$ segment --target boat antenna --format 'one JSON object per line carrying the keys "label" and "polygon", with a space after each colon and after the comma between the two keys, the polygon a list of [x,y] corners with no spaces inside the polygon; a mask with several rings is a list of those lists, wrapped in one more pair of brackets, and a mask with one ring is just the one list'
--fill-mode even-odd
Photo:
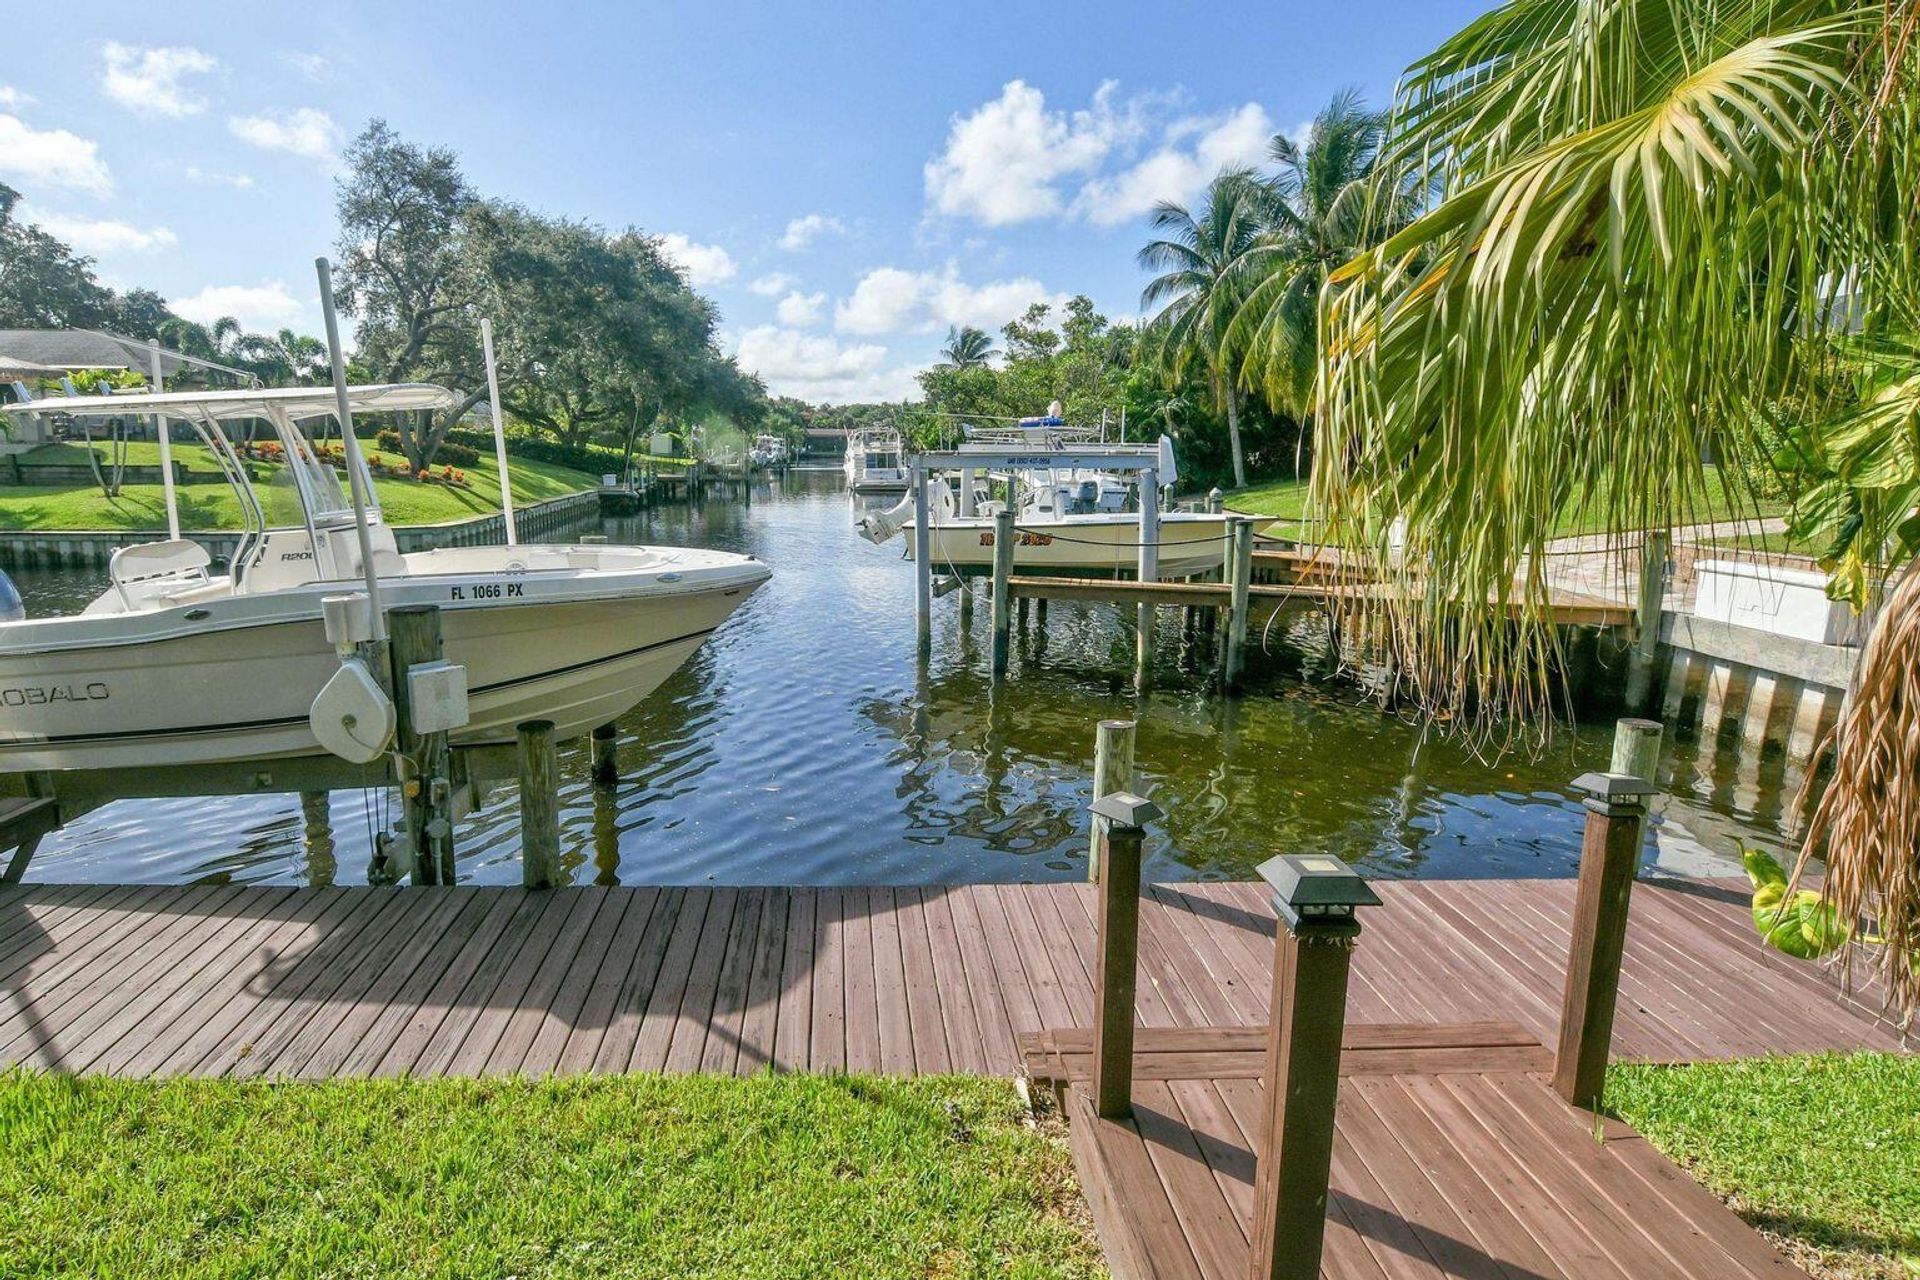
{"label": "boat antenna", "polygon": [[482,317],[481,332],[487,377],[506,544],[511,547],[517,544],[517,531],[508,468],[508,463],[490,318]]}
{"label": "boat antenna", "polygon": [[353,427],[329,261],[322,255],[315,262],[336,402],[336,413],[342,433],[358,542],[369,604],[371,639],[376,642],[385,641],[387,634],[367,513],[366,473]]}

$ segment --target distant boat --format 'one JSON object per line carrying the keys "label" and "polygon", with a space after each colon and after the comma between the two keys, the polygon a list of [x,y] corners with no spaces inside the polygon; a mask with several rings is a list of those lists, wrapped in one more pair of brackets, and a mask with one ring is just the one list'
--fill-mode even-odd
{"label": "distant boat", "polygon": [[854,431],[848,435],[845,469],[849,489],[856,493],[903,491],[909,487],[910,477],[903,458],[903,443],[898,432],[890,428],[874,428]]}
{"label": "distant boat", "polygon": [[[213,574],[207,550],[185,538],[124,547],[111,558],[109,587],[79,615],[0,622],[0,772],[123,768],[321,754],[309,716],[320,689],[343,668],[323,625],[322,599],[351,592],[364,580],[356,519],[329,449],[302,427],[336,415],[333,389],[292,388],[69,398],[6,409],[163,415],[191,426],[217,459],[240,499],[247,527],[228,573]],[[447,659],[466,668],[470,721],[451,735],[455,744],[510,742],[520,721],[549,718],[562,738],[614,719],[656,689],[771,573],[754,557],[672,547],[490,546],[402,554],[374,505],[367,522],[379,590],[386,607],[429,604],[440,608]],[[299,500],[300,524],[269,527],[262,503],[221,424],[247,418],[270,423],[286,463],[279,474]],[[445,408],[456,398],[438,385],[400,384],[349,388],[349,410],[361,414]]]}

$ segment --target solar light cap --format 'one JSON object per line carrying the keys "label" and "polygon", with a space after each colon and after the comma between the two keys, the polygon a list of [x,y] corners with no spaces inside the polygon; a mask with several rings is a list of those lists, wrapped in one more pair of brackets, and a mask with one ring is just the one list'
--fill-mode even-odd
{"label": "solar light cap", "polygon": [[1164,816],[1164,810],[1152,801],[1128,791],[1121,790],[1109,793],[1094,802],[1091,807],[1092,813],[1120,826],[1141,827]]}

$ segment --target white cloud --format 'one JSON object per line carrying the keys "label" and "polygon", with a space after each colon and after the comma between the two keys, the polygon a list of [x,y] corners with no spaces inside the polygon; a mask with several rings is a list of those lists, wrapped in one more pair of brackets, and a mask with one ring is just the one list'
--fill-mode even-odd
{"label": "white cloud", "polygon": [[874,342],[842,345],[832,337],[768,325],[746,329],[735,342],[734,353],[742,368],[761,377],[773,394],[793,396],[818,403],[841,403],[903,399],[918,393],[913,368],[887,365],[887,348]]}
{"label": "white cloud", "polygon": [[1005,84],[1000,97],[954,119],[943,152],[924,166],[925,190],[935,212],[998,226],[1060,214],[1067,206],[1058,183],[1094,171],[1116,147],[1136,137],[1144,125],[1145,99],[1116,107],[1117,85],[1110,81],[1100,85],[1089,108],[1070,113],[1048,110],[1042,91],[1016,79]]}
{"label": "white cloud", "polygon": [[229,130],[236,137],[254,147],[332,163],[343,133],[327,113],[314,108],[303,107],[290,111],[268,112],[253,116],[231,117],[228,121]]}
{"label": "white cloud", "polygon": [[271,330],[300,321],[307,311],[281,280],[264,281],[258,285],[208,285],[193,295],[170,301],[169,306],[177,315],[204,324],[210,324],[223,316],[234,315],[249,330]]}
{"label": "white cloud", "polygon": [[1163,200],[1190,204],[1222,168],[1259,165],[1266,157],[1274,126],[1265,109],[1251,102],[1221,117],[1185,119],[1169,126],[1159,149],[1122,172],[1088,181],[1074,201],[1073,209],[1097,225],[1113,226],[1146,213]]}
{"label": "white cloud", "polygon": [[34,101],[32,96],[11,85],[0,85],[0,107],[15,108],[26,105]]}
{"label": "white cloud", "polygon": [[689,283],[696,287],[704,287],[726,281],[737,273],[737,265],[728,252],[720,246],[696,243],[681,232],[661,234],[658,239],[662,252],[686,273]]}
{"label": "white cloud", "polygon": [[36,130],[11,114],[0,113],[0,175],[29,185],[75,190],[102,197],[112,194],[113,182],[105,162],[98,155],[98,144],[62,129]]}
{"label": "white cloud", "polygon": [[1039,281],[1028,277],[972,285],[960,279],[956,267],[950,263],[943,272],[915,272],[889,266],[872,270],[860,279],[851,295],[836,307],[836,328],[847,333],[870,335],[907,332],[936,332],[952,324],[994,329],[1019,315],[1033,302],[1064,303],[1065,295],[1049,293]]}
{"label": "white cloud", "polygon": [[747,286],[750,291],[758,295],[769,297],[777,297],[788,291],[799,282],[797,277],[789,273],[773,272],[757,278]]}
{"label": "white cloud", "polygon": [[816,213],[810,213],[788,222],[780,242],[780,247],[789,251],[800,251],[822,236],[827,234],[846,235],[847,227],[838,217]]}
{"label": "white cloud", "polygon": [[318,54],[289,51],[281,55],[282,61],[312,83],[324,83],[332,77],[332,65],[329,59]]}
{"label": "white cloud", "polygon": [[33,221],[49,234],[85,254],[144,253],[177,245],[175,233],[163,226],[141,228],[119,220],[89,218],[83,215],[46,214],[33,217]]}
{"label": "white cloud", "polygon": [[207,74],[219,68],[219,61],[203,51],[187,46],[138,48],[111,41],[102,47],[104,69],[100,86],[108,98],[137,113],[179,118],[203,112],[207,102],[191,92],[185,81],[190,77]]}
{"label": "white cloud", "polygon": [[776,317],[780,324],[793,327],[807,327],[817,324],[822,318],[828,297],[825,292],[804,294],[794,291],[785,295],[776,306]]}
{"label": "white cloud", "polygon": [[254,186],[254,180],[251,176],[241,173],[227,173],[205,170],[190,164],[183,172],[190,181],[207,185],[222,185],[245,190]]}

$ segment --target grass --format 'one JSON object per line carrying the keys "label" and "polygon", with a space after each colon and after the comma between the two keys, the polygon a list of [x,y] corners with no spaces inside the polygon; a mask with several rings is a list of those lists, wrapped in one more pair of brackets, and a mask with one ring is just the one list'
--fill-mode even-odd
{"label": "grass", "polygon": [[316,1084],[84,1079],[16,1072],[0,1077],[0,1274],[12,1277],[87,1275],[137,1276],[898,1277],[944,1276],[1089,1277],[1104,1275],[1060,1140],[1032,1128],[1010,1083],[957,1078],[898,1081],[845,1076],[615,1077],[541,1081],[344,1081]]}
{"label": "grass", "polygon": [[1817,1276],[1906,1280],[1920,1273],[1920,1056],[1861,1053],[1778,1057],[1674,1067],[1615,1065],[1608,1074],[1607,1105],[1753,1223],[1781,1242]]}
{"label": "grass", "polygon": [[[97,486],[90,484],[67,486],[0,486],[0,529],[27,530],[109,529],[156,530],[166,527],[163,490],[160,484],[125,485],[117,499],[108,499]],[[460,468],[470,478],[467,490],[391,477],[376,477],[375,486],[386,520],[395,525],[457,520],[498,510],[498,472],[491,458]],[[223,481],[176,486],[183,528],[197,530],[242,528],[239,500]],[[549,463],[510,458],[510,470],[516,506],[598,485],[598,477]],[[256,484],[271,519],[298,520],[290,492],[275,493],[274,478],[282,468],[255,462]],[[214,464],[202,445],[179,445],[175,450],[177,458],[195,471],[214,471]],[[157,462],[157,444],[137,442],[129,446],[129,463]]]}
{"label": "grass", "polygon": [[[1699,524],[1746,519],[1750,520],[1786,514],[1787,504],[1781,499],[1750,500],[1730,490],[1717,467],[1707,466],[1705,491],[1684,518],[1684,523]],[[1284,479],[1233,491],[1226,495],[1227,508],[1249,514],[1277,517],[1285,521],[1300,521],[1306,512],[1310,483],[1307,479]],[[1569,508],[1555,521],[1554,536],[1567,537],[1606,531],[1604,514]]]}

